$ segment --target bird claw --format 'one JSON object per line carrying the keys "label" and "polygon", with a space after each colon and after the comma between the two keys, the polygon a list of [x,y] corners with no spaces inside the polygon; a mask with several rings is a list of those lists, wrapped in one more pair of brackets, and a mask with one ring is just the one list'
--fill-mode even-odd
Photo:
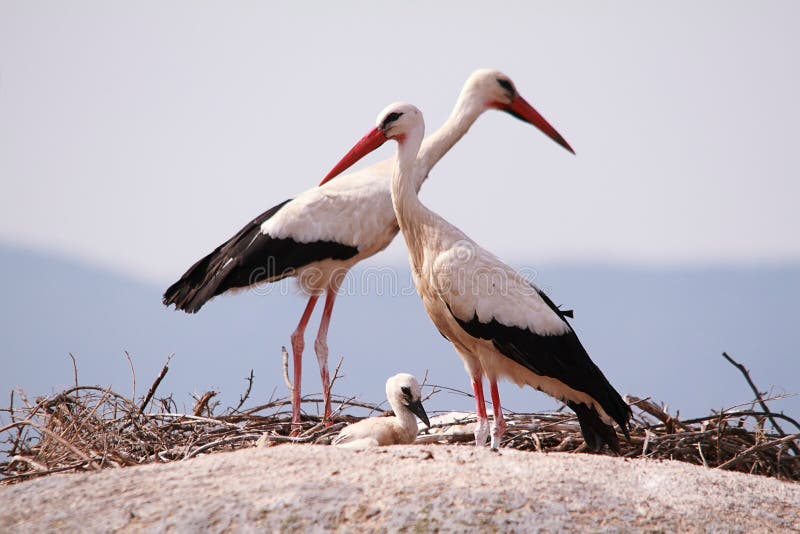
{"label": "bird claw", "polygon": [[487,419],[479,419],[476,425],[474,434],[475,436],[475,443],[476,447],[484,446],[489,435],[489,424]]}
{"label": "bird claw", "polygon": [[496,414],[492,427],[491,436],[491,441],[490,445],[492,450],[496,451],[499,449],[502,436],[503,436],[507,427],[505,421],[501,418],[503,417]]}

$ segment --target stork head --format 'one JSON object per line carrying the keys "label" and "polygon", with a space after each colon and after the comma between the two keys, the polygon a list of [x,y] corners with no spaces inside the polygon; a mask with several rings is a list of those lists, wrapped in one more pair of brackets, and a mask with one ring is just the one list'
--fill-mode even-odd
{"label": "stork head", "polygon": [[387,141],[391,139],[401,142],[409,136],[417,136],[420,141],[424,133],[424,121],[421,111],[410,103],[396,102],[383,109],[379,114],[376,122],[376,126],[359,141],[353,147],[323,179],[319,185],[323,184],[346,170],[366,155],[379,147]]}
{"label": "stork head", "polygon": [[376,130],[381,131],[386,141],[387,140],[393,139],[401,141],[410,133],[415,132],[422,134],[424,130],[424,120],[421,111],[415,106],[411,104],[403,102],[395,102],[382,110],[378,115],[376,119]]}
{"label": "stork head", "polygon": [[405,373],[400,373],[389,378],[386,383],[386,392],[387,398],[395,410],[401,406],[405,407],[426,424],[426,426],[431,426],[421,401],[421,389],[416,379],[413,375]]}
{"label": "stork head", "polygon": [[480,69],[473,72],[467,80],[462,90],[459,100],[477,106],[482,110],[493,109],[504,111],[525,122],[532,124],[564,148],[574,154],[574,151],[564,138],[521,96],[512,80],[502,72],[492,69]]}

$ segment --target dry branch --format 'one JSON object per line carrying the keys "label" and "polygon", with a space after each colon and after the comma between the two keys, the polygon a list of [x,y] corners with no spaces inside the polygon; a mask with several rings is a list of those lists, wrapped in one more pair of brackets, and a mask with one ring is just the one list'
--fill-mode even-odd
{"label": "dry branch", "polygon": [[209,401],[219,393],[215,391],[207,391],[198,399],[192,413],[196,416],[200,416],[204,411],[212,412],[209,406]]}
{"label": "dry branch", "polygon": [[[155,393],[168,368],[169,358],[140,403],[109,389],[95,386],[76,386],[30,403],[23,391],[11,396],[9,407],[0,411],[9,413],[10,424],[0,427],[0,484],[8,484],[55,473],[130,466],[194,458],[198,455],[251,447],[259,441],[272,446],[284,443],[328,443],[343,425],[359,419],[347,412],[366,409],[371,413],[384,413],[380,405],[334,395],[338,407],[332,417],[333,426],[326,428],[318,416],[304,414],[299,437],[292,437],[288,397],[257,406],[242,409],[252,387],[253,374],[248,379],[248,387],[237,408],[216,416],[216,404],[209,402],[216,392],[207,392],[197,402],[192,413],[180,413],[172,397],[156,398]],[[800,481],[800,455],[793,452],[800,443],[800,433],[785,436],[775,420],[787,421],[800,429],[799,422],[783,414],[771,413],[765,398],[759,393],[755,402],[763,409],[737,410],[738,406],[702,417],[682,420],[648,398],[628,397],[634,413],[630,440],[620,439],[621,455],[627,458],[673,459],[716,468]],[[527,414],[506,411],[507,430],[502,445],[517,450],[579,452],[587,450],[578,423],[571,411]],[[460,444],[473,441],[471,426],[476,420],[473,414],[433,425],[422,432],[419,442]],[[319,406],[323,398],[308,395],[301,400],[306,405]],[[448,390],[467,397],[471,394],[441,386],[426,385],[435,392]],[[774,432],[765,431],[762,421],[773,420]],[[145,413],[148,407],[158,406],[159,411]],[[340,375],[337,365],[333,381]]]}
{"label": "dry branch", "polygon": [[282,360],[282,366],[284,382],[290,392],[294,389],[289,376],[289,369],[288,371],[289,363],[289,357],[288,352],[285,346],[281,346]]}
{"label": "dry branch", "polygon": [[[722,355],[725,359],[737,368],[743,375],[754,394],[760,406],[765,413],[769,413],[770,411],[757,387],[752,380],[748,371],[743,364],[737,362],[730,357],[727,352],[723,352]],[[785,437],[786,435],[775,419],[769,414],[768,417],[773,426],[780,436]],[[788,442],[795,455],[800,455],[800,447],[791,440]]]}
{"label": "dry branch", "polygon": [[170,354],[167,358],[167,360],[159,373],[149,389],[139,407],[139,412],[142,414],[151,400],[161,382],[169,370],[168,366],[174,354]]}

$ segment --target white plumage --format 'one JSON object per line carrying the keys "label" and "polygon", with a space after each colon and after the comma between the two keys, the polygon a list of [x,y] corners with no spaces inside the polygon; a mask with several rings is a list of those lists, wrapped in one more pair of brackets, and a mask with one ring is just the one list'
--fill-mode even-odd
{"label": "white plumage", "polygon": [[[252,221],[233,237],[194,265],[165,292],[163,303],[191,313],[198,311],[207,301],[222,293],[293,276],[309,297],[304,313],[291,337],[294,371],[292,401],[292,419],[296,424],[300,422],[301,368],[305,329],[319,297],[325,292],[326,300],[315,344],[325,401],[324,418],[330,417],[330,380],[327,362],[328,358],[327,333],[337,291],[347,271],[358,262],[386,248],[399,231],[391,203],[390,183],[394,157],[365,169],[331,180],[327,176],[320,185],[268,210]],[[442,127],[425,141],[420,150],[419,170],[412,188],[418,191],[432,168],[467,131],[479,116],[488,109],[500,109],[536,126],[556,141],[569,149],[568,145],[540,115],[517,94],[509,78],[496,70],[484,69],[474,72],[465,83],[451,115]]]}
{"label": "white plumage", "polygon": [[[261,232],[279,238],[290,238],[301,243],[311,243],[317,241],[331,241],[359,248],[358,256],[341,262],[342,266],[352,266],[362,258],[368,257],[388,246],[398,231],[391,207],[389,184],[393,161],[390,159],[303,192],[261,225]],[[310,292],[317,288],[303,288]],[[326,290],[324,279],[321,289]]]}
{"label": "white plumage", "polygon": [[477,405],[476,444],[484,443],[489,430],[483,397],[482,380],[485,375],[490,385],[494,413],[491,446],[497,448],[505,429],[497,384],[498,378],[506,378],[519,385],[530,385],[567,403],[577,414],[587,445],[598,451],[605,442],[615,451],[619,444],[610,422],[616,421],[626,434],[630,410],[589,357],[561,311],[534,285],[420,202],[414,185],[419,179],[416,158],[425,131],[421,111],[409,104],[399,103],[388,106],[378,117],[378,126],[363,138],[333,170],[343,170],[390,138],[398,141],[398,161],[391,183],[393,207],[408,248],[414,282],[428,314],[443,336],[452,342],[472,379]]}
{"label": "white plumage", "polygon": [[429,420],[421,402],[421,390],[419,384],[413,375],[405,373],[400,373],[388,379],[386,383],[386,395],[395,415],[391,417],[374,417],[366,419],[345,427],[334,440],[332,444],[344,447],[358,449],[379,446],[413,443],[418,433],[417,416],[428,426]]}

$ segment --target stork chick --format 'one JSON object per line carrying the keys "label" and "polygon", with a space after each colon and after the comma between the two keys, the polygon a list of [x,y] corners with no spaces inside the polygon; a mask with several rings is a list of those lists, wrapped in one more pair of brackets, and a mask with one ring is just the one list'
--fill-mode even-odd
{"label": "stork chick", "polygon": [[413,375],[405,373],[400,373],[389,378],[386,383],[386,391],[387,399],[395,414],[395,417],[374,417],[363,420],[344,428],[334,440],[332,444],[343,447],[357,449],[398,444],[409,444],[414,442],[418,433],[417,416],[429,427],[429,420],[421,402],[421,390],[419,384]]}

